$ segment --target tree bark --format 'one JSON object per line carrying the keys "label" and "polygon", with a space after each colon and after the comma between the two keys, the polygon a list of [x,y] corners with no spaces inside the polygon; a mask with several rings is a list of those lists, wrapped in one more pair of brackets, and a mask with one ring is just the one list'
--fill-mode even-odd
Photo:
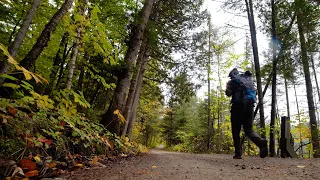
{"label": "tree bark", "polygon": [[[79,24],[76,30],[76,34],[77,34],[76,38],[74,42],[71,57],[69,63],[68,70],[68,74],[66,84],[66,89],[70,90],[72,85],[72,80],[75,68],[75,66],[79,50],[80,43],[82,38],[82,26],[83,25]],[[82,0],[82,2],[80,6],[80,13],[83,17],[84,16],[86,9],[86,5],[88,4],[88,0]]]}
{"label": "tree bark", "polygon": [[261,80],[260,69],[259,58],[257,42],[256,34],[256,30],[254,18],[253,9],[252,0],[245,0],[247,13],[248,17],[249,25],[250,29],[251,39],[253,51],[254,60],[256,76],[257,84],[258,96],[258,100],[259,100],[258,104],[260,111],[260,128],[262,129],[261,136],[263,138],[265,138],[265,127],[264,108],[262,86]]}
{"label": "tree bark", "polygon": [[109,122],[113,122],[112,129],[110,129],[120,136],[120,123],[117,119],[117,116],[114,115],[113,112],[118,109],[122,114],[124,111],[124,106],[125,102],[124,99],[126,98],[130,84],[130,78],[132,74],[134,63],[141,45],[142,37],[146,28],[147,23],[153,6],[154,0],[146,0],[142,9],[139,19],[138,23],[133,30],[131,35],[127,52],[124,59],[125,67],[122,73],[118,77],[117,86],[114,93],[114,97],[109,109],[102,119],[101,123],[105,125]]}
{"label": "tree bark", "polygon": [[139,75],[135,92],[135,97],[132,108],[132,115],[130,115],[130,116],[127,133],[130,140],[132,140],[132,132],[134,125],[136,117],[137,110],[140,94],[141,88],[143,84],[143,79],[144,73],[146,69],[146,66],[148,62],[149,58],[149,51],[147,46],[145,52],[143,59],[145,60],[142,63],[140,70]]}
{"label": "tree bark", "polygon": [[276,33],[275,14],[275,9],[274,0],[271,0],[272,16],[272,31],[273,55],[273,59],[272,78],[272,95],[271,112],[270,131],[270,135],[269,152],[271,157],[274,157],[275,153],[275,133],[274,135],[275,130],[274,127],[275,129],[276,110],[276,95],[277,75],[277,65],[276,46]]}
{"label": "tree bark", "polygon": [[127,131],[128,126],[131,113],[133,104],[135,97],[135,92],[137,84],[139,77],[139,73],[144,60],[144,56],[147,44],[148,44],[147,38],[147,34],[145,32],[143,39],[140,49],[136,66],[131,82],[128,97],[126,103],[124,114],[124,116],[126,120],[124,127],[122,131],[122,136],[125,136]]}
{"label": "tree bark", "polygon": [[64,4],[61,7],[54,15],[41,33],[35,44],[25,57],[20,63],[21,65],[27,69],[29,69],[32,67],[36,60],[42,52],[43,50],[47,45],[50,39],[51,33],[55,31],[57,25],[62,18],[68,11],[72,6],[74,0],[65,0]]}
{"label": "tree bark", "polygon": [[77,33],[77,38],[74,43],[73,46],[72,50],[71,57],[68,64],[68,74],[66,84],[66,89],[70,90],[71,89],[72,81],[73,76],[75,68],[75,63],[77,58],[79,45],[79,41],[78,38],[80,38],[80,31],[79,29],[81,28],[78,28]]}
{"label": "tree bark", "polygon": [[[311,79],[309,67],[309,62],[307,54],[307,49],[305,39],[303,23],[303,14],[301,10],[299,10],[297,14],[297,21],[299,33],[300,44],[301,50],[301,54],[303,66],[303,70],[304,72],[306,85],[307,95],[309,114],[310,120],[310,124],[312,140],[313,149],[314,157],[316,158],[320,157],[320,150],[318,133],[316,117],[315,110],[313,95],[313,92]],[[300,7],[305,4],[304,0],[296,0],[300,3],[298,3],[298,8],[302,8]]]}
{"label": "tree bark", "polygon": [[207,76],[208,90],[208,94],[207,115],[208,121],[207,119],[208,127],[208,136],[207,149],[210,150],[212,146],[213,132],[213,124],[211,118],[211,107],[210,109],[211,103],[211,99],[210,92],[211,94],[210,82],[211,64],[211,44],[210,46],[211,38],[211,20],[209,16],[208,23],[209,30],[208,37],[208,54],[207,71]]}
{"label": "tree bark", "polygon": [[[301,122],[300,114],[300,110],[297,96],[296,87],[294,80],[293,81],[295,95],[296,105],[298,114],[297,118],[298,117],[299,126],[300,130],[299,133],[299,139],[301,147],[303,146],[302,137]],[[300,152],[300,157],[303,157],[303,148],[301,148],[299,152]]]}
{"label": "tree bark", "polygon": [[288,90],[288,82],[286,76],[284,79],[285,86],[286,100],[287,106],[286,104],[287,110],[287,115],[290,119],[291,114],[290,116],[290,104]]}
{"label": "tree bark", "polygon": [[90,106],[91,104],[92,108],[95,101],[98,96],[100,88],[102,87],[102,83],[101,82],[97,82],[96,89],[90,101]]}
{"label": "tree bark", "polygon": [[56,82],[55,87],[53,87],[53,89],[57,86],[59,85],[62,79],[63,75],[64,66],[67,58],[72,48],[71,46],[68,50],[67,47],[68,49],[68,44],[66,44],[65,47],[63,55],[63,59],[61,65],[60,63],[60,67],[57,83]]}
{"label": "tree bark", "polygon": [[66,48],[68,41],[68,37],[69,35],[66,31],[63,36],[60,42],[60,47],[56,55],[53,65],[50,75],[49,84],[47,88],[46,89],[46,94],[49,95],[51,94],[54,87],[54,83],[56,79],[57,74],[59,70],[60,64],[63,63],[64,54],[66,50]]}
{"label": "tree bark", "polygon": [[82,91],[83,86],[83,82],[85,74],[85,71],[83,63],[80,68],[80,73],[78,83],[78,88],[76,88],[80,91]]}
{"label": "tree bark", "polygon": [[[10,54],[14,59],[16,55],[21,44],[22,44],[24,37],[25,37],[30,25],[33,18],[39,6],[40,0],[34,0],[25,18],[24,19],[22,26],[19,30],[15,39],[11,45],[9,46],[8,50]],[[10,66],[7,61],[7,59],[0,64],[0,74],[5,73],[7,73],[10,67]]]}
{"label": "tree bark", "polygon": [[314,77],[315,79],[317,92],[319,101],[320,101],[320,91],[317,77],[317,73],[315,67],[313,55],[312,51],[311,54],[311,58],[312,68],[314,73]]}
{"label": "tree bark", "polygon": [[21,44],[22,44],[24,37],[25,37],[30,25],[32,20],[34,16],[35,15],[40,3],[40,0],[34,0],[32,5],[25,18],[23,22],[23,24],[16,37],[14,41],[10,47],[9,48],[9,52],[13,58],[14,57],[15,57]]}

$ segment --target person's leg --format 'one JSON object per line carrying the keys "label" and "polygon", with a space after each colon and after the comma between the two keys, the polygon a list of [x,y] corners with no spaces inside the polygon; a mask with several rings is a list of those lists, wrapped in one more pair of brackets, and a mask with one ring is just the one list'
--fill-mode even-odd
{"label": "person's leg", "polygon": [[253,104],[251,105],[247,105],[243,113],[244,113],[243,126],[245,133],[250,139],[253,142],[259,147],[260,147],[260,141],[261,139],[259,135],[254,131],[253,130],[253,111],[254,107]]}
{"label": "person's leg", "polygon": [[253,142],[260,148],[260,157],[264,158],[265,157],[267,156],[268,151],[267,146],[267,142],[266,140],[261,138],[254,130],[253,132],[253,112],[254,106],[253,104],[249,104],[246,108],[244,114],[245,119],[244,120],[243,125],[245,133],[250,139]]}
{"label": "person's leg", "polygon": [[240,114],[240,109],[236,107],[233,106],[231,109],[231,117],[232,133],[234,145],[235,150],[235,154],[234,158],[238,159],[241,158],[242,152],[241,147],[240,138],[241,122],[239,117],[241,117]]}

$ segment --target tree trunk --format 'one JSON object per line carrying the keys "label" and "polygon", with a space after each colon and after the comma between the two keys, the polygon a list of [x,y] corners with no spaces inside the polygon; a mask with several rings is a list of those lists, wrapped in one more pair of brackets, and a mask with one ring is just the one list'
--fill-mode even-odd
{"label": "tree trunk", "polygon": [[82,91],[83,86],[83,82],[85,73],[84,64],[82,64],[80,68],[80,73],[78,83],[78,88],[76,88],[80,91]]}
{"label": "tree trunk", "polygon": [[[60,63],[60,67],[57,83],[55,84],[55,88],[57,85],[58,87],[63,77],[63,74],[65,73],[63,73],[65,62],[72,48],[71,46],[67,51],[68,46],[67,48],[67,44],[66,43],[63,56],[63,60],[61,64]],[[54,90],[54,87],[53,88]]]}
{"label": "tree trunk", "polygon": [[[302,11],[298,11],[297,16],[297,21],[299,33],[301,52],[303,67],[305,78],[307,94],[308,105],[310,121],[310,125],[311,131],[312,141],[314,156],[316,158],[320,157],[320,150],[318,133],[316,117],[313,96],[313,92],[311,79],[310,75],[309,64],[307,53],[307,49],[305,40],[303,22],[303,16]],[[305,5],[303,0],[298,0],[299,4],[300,4],[299,8],[303,5]]]}
{"label": "tree trunk", "polygon": [[124,59],[125,67],[122,73],[118,77],[117,86],[114,93],[114,98],[107,113],[106,112],[104,116],[101,123],[105,125],[109,122],[113,122],[112,131],[113,131],[120,136],[120,123],[117,119],[117,116],[114,115],[113,112],[118,109],[122,114],[124,111],[124,106],[125,102],[124,99],[126,98],[130,84],[130,78],[132,74],[133,67],[139,50],[144,32],[153,6],[154,0],[146,0],[140,14],[139,20],[139,24],[137,24],[133,30],[131,35],[127,52]]}
{"label": "tree trunk", "polygon": [[273,59],[272,78],[272,103],[271,112],[270,131],[270,135],[269,152],[271,157],[274,157],[275,153],[275,133],[274,135],[275,129],[273,128],[275,128],[276,110],[276,95],[277,75],[277,66],[276,47],[276,33],[275,14],[275,9],[274,0],[271,0],[272,14],[272,31],[273,55]]}
{"label": "tree trunk", "polygon": [[284,79],[285,86],[286,100],[287,106],[286,104],[287,110],[287,115],[290,119],[290,104],[288,90],[288,84],[286,76]]}
{"label": "tree trunk", "polygon": [[81,28],[78,28],[77,32],[77,38],[74,43],[73,46],[71,55],[68,65],[68,74],[66,84],[66,89],[70,90],[71,89],[72,81],[73,76],[75,68],[75,63],[77,58],[79,45],[79,41],[78,38],[80,38],[80,31],[78,31]]}
{"label": "tree trunk", "polygon": [[[72,81],[75,68],[75,66],[78,54],[80,44],[82,37],[82,26],[83,25],[79,24],[76,30],[76,33],[77,35],[75,40],[73,46],[71,57],[69,62],[68,73],[66,84],[66,89],[70,90],[72,85]],[[80,7],[80,13],[83,17],[84,16],[86,9],[86,5],[88,4],[88,0],[82,0]],[[77,23],[79,23],[78,21]]]}
{"label": "tree trunk", "polygon": [[24,15],[24,10],[23,12],[22,10],[21,15],[19,19],[16,23],[11,33],[10,34],[8,41],[8,45],[9,47],[11,43],[12,45],[12,41],[14,34],[15,34],[18,27]]}
{"label": "tree trunk", "polygon": [[207,149],[210,150],[212,146],[213,132],[213,128],[214,128],[212,124],[211,117],[211,107],[210,109],[211,104],[211,100],[210,93],[211,93],[210,82],[211,64],[211,44],[210,46],[211,38],[211,20],[209,16],[208,23],[209,30],[208,33],[208,55],[207,70],[207,74],[208,92],[208,96],[207,113],[208,132],[208,136]]}
{"label": "tree trunk", "polygon": [[264,110],[263,105],[264,107],[263,100],[263,96],[262,87],[260,71],[259,57],[258,50],[256,35],[256,30],[254,18],[253,9],[252,0],[245,0],[247,13],[248,17],[249,25],[250,29],[251,39],[253,51],[254,60],[256,76],[257,83],[258,97],[259,102],[258,103],[259,108],[260,112],[260,127],[262,128],[261,137],[263,138],[267,137],[265,135],[265,127]]}
{"label": "tree trunk", "polygon": [[130,116],[127,133],[130,140],[132,140],[132,132],[134,125],[134,124],[136,117],[137,110],[140,94],[141,88],[143,84],[143,79],[144,73],[146,69],[146,66],[148,62],[149,58],[149,51],[147,46],[145,52],[143,59],[145,60],[142,63],[140,70],[139,75],[135,92],[135,98],[132,107],[132,115],[130,115]]}
{"label": "tree trunk", "polygon": [[302,137],[302,133],[301,124],[300,111],[299,104],[297,96],[296,87],[294,80],[293,81],[295,96],[296,104],[298,116],[296,117],[298,117],[299,127],[300,128],[299,133],[299,139],[301,148],[299,152],[300,152],[300,157],[303,157],[303,150],[302,146],[303,148]]}
{"label": "tree trunk", "polygon": [[[21,44],[22,44],[24,37],[25,37],[30,25],[33,18],[39,6],[40,0],[34,0],[25,18],[24,19],[22,26],[19,30],[15,39],[11,45],[9,46],[8,50],[12,57],[15,58],[16,55]],[[9,70],[10,66],[7,61],[7,59],[0,64],[0,74],[5,73]]]}
{"label": "tree trunk", "polygon": [[72,6],[74,0],[65,0],[64,4],[61,7],[54,15],[49,22],[45,27],[34,46],[32,48],[28,53],[24,59],[20,62],[21,65],[27,69],[29,69],[32,67],[36,60],[42,52],[43,50],[47,45],[50,39],[51,33],[55,31],[56,27],[61,19],[68,11]]}
{"label": "tree trunk", "polygon": [[139,53],[139,54],[136,66],[131,82],[128,96],[125,108],[124,115],[124,116],[126,120],[122,133],[122,136],[125,136],[127,131],[128,126],[132,108],[135,97],[135,92],[137,84],[139,78],[139,74],[142,64],[145,63],[144,56],[147,44],[148,44],[147,38],[147,34],[145,32],[143,39]]}
{"label": "tree trunk", "polygon": [[320,91],[318,82],[317,77],[317,73],[315,69],[314,58],[313,59],[313,54],[311,51],[311,58],[312,68],[314,73],[315,83],[316,81],[316,86],[318,98],[319,102],[320,100]]}
{"label": "tree trunk", "polygon": [[57,74],[59,70],[60,65],[63,61],[64,56],[66,49],[66,48],[68,41],[68,37],[69,35],[66,31],[63,36],[60,42],[60,47],[56,55],[53,65],[50,75],[49,84],[47,88],[46,89],[46,94],[49,95],[51,94],[54,87],[54,83],[56,79]]}
{"label": "tree trunk", "polygon": [[97,82],[96,89],[90,101],[90,106],[91,104],[92,108],[95,101],[98,96],[100,88],[102,87],[102,83],[101,82]]}

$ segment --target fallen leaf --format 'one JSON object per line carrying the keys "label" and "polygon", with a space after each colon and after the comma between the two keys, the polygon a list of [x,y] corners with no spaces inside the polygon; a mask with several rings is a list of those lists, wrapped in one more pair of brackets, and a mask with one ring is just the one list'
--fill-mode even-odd
{"label": "fallen leaf", "polygon": [[67,122],[63,121],[58,125],[60,126],[64,126],[66,123]]}
{"label": "fallen leaf", "polygon": [[83,164],[76,164],[75,166],[79,167],[83,167]]}
{"label": "fallen leaf", "polygon": [[24,175],[24,173],[21,167],[16,167],[12,175],[13,178],[16,174],[19,175],[17,174]]}
{"label": "fallen leaf", "polygon": [[21,159],[20,165],[22,169],[26,169],[25,168],[29,170],[30,171],[32,171],[36,169],[36,163],[32,161],[29,159],[23,159],[22,161]]}
{"label": "fallen leaf", "polygon": [[97,156],[95,156],[92,160],[92,164],[95,165],[97,165],[98,161],[99,160]]}
{"label": "fallen leaf", "polygon": [[41,160],[40,155],[38,155],[34,157],[34,159],[37,163],[41,162]]}
{"label": "fallen leaf", "polygon": [[30,171],[26,173],[25,174],[26,177],[32,177],[40,175],[38,173],[40,172],[37,170],[32,170],[34,171]]}
{"label": "fallen leaf", "polygon": [[50,164],[49,162],[49,168],[53,168],[56,167],[57,164],[55,162],[51,162]]}
{"label": "fallen leaf", "polygon": [[9,115],[14,116],[15,116],[17,112],[17,108],[16,110],[13,106],[7,106],[6,108],[7,110]]}
{"label": "fallen leaf", "polygon": [[0,159],[0,167],[6,166],[10,166],[16,164],[16,162],[12,160],[4,159]]}

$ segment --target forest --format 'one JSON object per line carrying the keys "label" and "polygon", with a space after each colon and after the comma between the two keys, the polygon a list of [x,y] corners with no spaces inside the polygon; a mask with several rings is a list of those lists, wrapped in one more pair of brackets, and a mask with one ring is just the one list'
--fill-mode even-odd
{"label": "forest", "polygon": [[[320,56],[320,1],[301,0],[220,0],[220,9],[233,15],[245,19],[246,24],[237,26],[228,24],[228,27],[214,24],[216,17],[211,14],[209,0],[8,0],[0,0],[0,178],[19,176],[28,178],[54,176],[62,174],[66,171],[85,166],[105,166],[101,162],[105,159],[121,156],[136,155],[161,146],[170,151],[201,153],[230,154],[234,152],[230,118],[230,98],[224,94],[229,71],[235,67],[243,71],[250,70],[253,74],[258,100],[255,109],[254,128],[264,138],[268,139],[269,157],[279,157],[280,129],[280,120],[283,115],[290,118],[294,149],[300,158],[320,158],[319,124],[320,118],[319,60]],[[242,134],[243,150],[246,155],[259,155],[259,149]],[[259,42],[262,36],[268,39],[266,48],[260,48]],[[240,31],[246,35],[240,37]]]}

